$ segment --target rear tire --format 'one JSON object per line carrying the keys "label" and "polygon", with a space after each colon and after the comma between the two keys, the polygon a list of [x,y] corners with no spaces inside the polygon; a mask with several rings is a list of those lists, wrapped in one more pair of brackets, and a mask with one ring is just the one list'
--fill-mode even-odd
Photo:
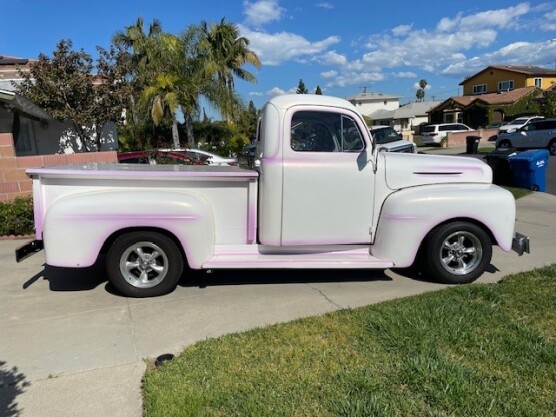
{"label": "rear tire", "polygon": [[450,284],[464,284],[472,282],[482,275],[490,263],[492,255],[492,243],[488,234],[480,227],[471,223],[459,221],[441,225],[432,230],[427,239],[425,256],[427,271],[439,282]]}
{"label": "rear tire", "polygon": [[182,274],[184,266],[183,256],[174,241],[163,234],[144,231],[146,232],[132,232],[124,234],[117,238],[109,249],[106,261],[109,280],[116,288],[126,296],[142,298],[163,295],[174,290]]}
{"label": "rear tire", "polygon": [[499,144],[497,148],[500,149],[509,149],[511,146],[511,142],[508,140],[502,140]]}
{"label": "rear tire", "polygon": [[548,146],[549,153],[552,155],[556,155],[556,139],[552,139]]}

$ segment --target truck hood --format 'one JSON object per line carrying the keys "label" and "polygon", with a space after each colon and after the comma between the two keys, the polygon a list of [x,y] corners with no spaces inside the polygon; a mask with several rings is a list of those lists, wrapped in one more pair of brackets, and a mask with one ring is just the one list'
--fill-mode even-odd
{"label": "truck hood", "polygon": [[383,159],[385,170],[385,178],[388,188],[395,190],[414,186],[434,184],[459,183],[481,183],[488,184],[492,183],[492,170],[489,165],[478,159],[470,157],[463,157],[417,154],[402,154],[381,152],[378,159]]}

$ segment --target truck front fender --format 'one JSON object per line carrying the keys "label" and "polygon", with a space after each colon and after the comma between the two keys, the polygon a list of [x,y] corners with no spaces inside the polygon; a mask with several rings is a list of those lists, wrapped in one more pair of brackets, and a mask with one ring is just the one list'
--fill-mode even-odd
{"label": "truck front fender", "polygon": [[132,190],[99,191],[72,195],[58,200],[50,206],[45,216],[43,237],[47,264],[54,266],[69,267],[86,267],[94,264],[102,247],[109,237],[122,230],[132,228],[136,229],[145,228],[163,230],[173,235],[180,242],[190,267],[199,268],[203,262],[213,256],[215,240],[215,228],[212,210],[206,200],[199,196],[189,192],[143,189],[139,188]]}
{"label": "truck front fender", "polygon": [[387,197],[381,209],[377,230],[372,249],[373,256],[393,261],[396,267],[406,267],[412,264],[423,240],[432,229],[438,225],[453,220],[467,220],[483,226],[494,238],[497,244],[505,251],[511,250],[515,218],[515,201],[513,195],[508,191],[495,185],[485,184],[447,184],[407,188],[394,193]]}

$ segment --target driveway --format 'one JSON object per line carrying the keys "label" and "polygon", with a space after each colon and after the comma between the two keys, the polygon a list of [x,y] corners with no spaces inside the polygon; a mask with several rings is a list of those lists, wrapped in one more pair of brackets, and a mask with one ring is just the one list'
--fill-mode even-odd
{"label": "driveway", "polygon": [[[395,298],[441,289],[444,285],[426,282],[391,271],[344,270],[340,271],[218,271],[211,274],[195,273],[185,277],[174,292],[162,297],[147,299],[130,299],[116,295],[107,281],[102,263],[83,270],[45,267],[42,252],[19,264],[15,263],[13,251],[22,241],[0,240],[0,343],[0,417],[11,416],[104,416],[140,417],[142,413],[140,385],[145,366],[145,360],[167,352],[176,353],[188,345],[207,338],[350,307],[357,307]],[[532,254],[519,257],[515,254],[505,254],[496,248],[490,269],[477,282],[494,283],[506,275],[551,263],[556,245],[556,198],[540,192],[518,201],[518,219],[516,229],[531,236]]]}

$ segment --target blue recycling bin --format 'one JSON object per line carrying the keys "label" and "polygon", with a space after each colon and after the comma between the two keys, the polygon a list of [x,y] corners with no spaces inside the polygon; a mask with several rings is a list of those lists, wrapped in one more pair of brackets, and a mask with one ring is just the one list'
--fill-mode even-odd
{"label": "blue recycling bin", "polygon": [[545,192],[546,188],[546,171],[549,159],[549,152],[544,149],[539,150],[533,150],[525,151],[509,157],[509,162],[514,175],[514,184],[516,187],[525,188],[532,190]]}

